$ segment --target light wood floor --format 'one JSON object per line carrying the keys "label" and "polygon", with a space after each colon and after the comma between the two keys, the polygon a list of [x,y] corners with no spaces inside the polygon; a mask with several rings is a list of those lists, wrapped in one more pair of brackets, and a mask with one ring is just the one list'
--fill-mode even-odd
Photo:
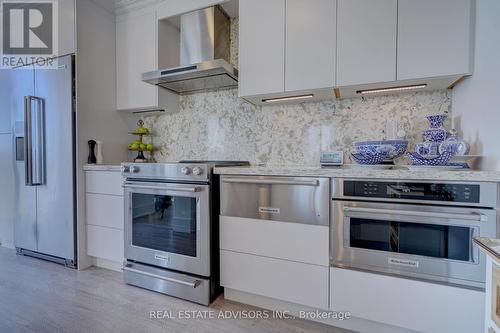
{"label": "light wood floor", "polygon": [[[205,332],[229,333],[250,332],[260,333],[271,332],[314,333],[318,332],[341,333],[348,333],[348,331],[303,320],[279,320],[275,319],[257,320],[243,319],[239,320],[197,319],[149,319],[149,313],[153,310],[169,310],[175,313],[180,310],[208,310],[205,307],[171,297],[123,284],[119,273],[102,269],[94,268],[79,272],[56,264],[37,259],[15,255],[15,251],[0,247],[0,332],[124,332],[165,332],[174,333]],[[209,307],[214,310],[255,310],[255,308],[227,301],[221,297]]]}

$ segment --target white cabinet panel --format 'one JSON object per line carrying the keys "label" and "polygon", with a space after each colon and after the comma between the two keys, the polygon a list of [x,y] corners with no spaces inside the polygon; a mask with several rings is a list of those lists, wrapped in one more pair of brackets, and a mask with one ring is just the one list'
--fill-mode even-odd
{"label": "white cabinet panel", "polygon": [[330,275],[330,307],[332,311],[349,310],[353,316],[414,330],[421,332],[436,333],[450,332],[459,333],[482,332],[484,311],[484,292],[388,276],[338,268],[331,268]]}
{"label": "white cabinet panel", "polygon": [[124,226],[124,199],[120,196],[98,194],[86,193],[86,218],[87,224],[101,226],[123,230]]}
{"label": "white cabinet panel", "polygon": [[472,72],[473,36],[473,28],[474,0],[399,0],[398,18],[398,80],[462,74],[468,74]]}
{"label": "white cabinet panel", "polygon": [[75,0],[66,0],[58,2],[58,34],[59,32],[58,41],[58,55],[65,55],[77,52],[76,51],[76,22],[75,15],[76,11]]}
{"label": "white cabinet panel", "polygon": [[336,0],[286,0],[286,10],[285,75],[285,92],[330,87],[334,87],[335,81],[336,20]]}
{"label": "white cabinet panel", "polygon": [[122,189],[123,178],[120,172],[91,171],[86,171],[86,193],[95,193],[115,195],[119,196],[123,196],[123,187]]}
{"label": "white cabinet panel", "polygon": [[248,96],[264,94],[279,93],[284,91],[285,31],[285,0],[240,0],[239,7],[239,89],[240,96]]}
{"label": "white cabinet panel", "polygon": [[158,87],[142,82],[142,74],[146,72],[156,70],[156,23],[156,13],[152,10],[147,12],[143,12],[126,15],[117,18],[116,28],[117,82],[117,109],[128,109],[141,108],[154,106],[158,105],[157,88]]}
{"label": "white cabinet panel", "polygon": [[312,265],[257,256],[221,250],[221,285],[225,287],[272,298],[321,309],[328,309],[328,282],[329,267]]}
{"label": "white cabinet panel", "polygon": [[337,86],[344,86],[382,82],[396,81],[396,44],[397,22],[397,0],[338,0],[338,24],[337,69],[338,73]]}
{"label": "white cabinet panel", "polygon": [[87,253],[88,255],[117,262],[122,262],[124,259],[124,235],[122,230],[115,229],[91,225],[87,225]]}
{"label": "white cabinet panel", "polygon": [[329,266],[329,226],[310,225],[243,218],[220,216],[220,248],[224,250],[229,250],[233,251],[301,262],[325,266]]}

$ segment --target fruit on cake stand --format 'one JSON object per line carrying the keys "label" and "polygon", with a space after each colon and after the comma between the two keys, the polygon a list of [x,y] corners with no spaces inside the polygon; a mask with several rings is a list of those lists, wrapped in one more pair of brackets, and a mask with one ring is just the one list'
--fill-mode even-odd
{"label": "fruit on cake stand", "polygon": [[[144,127],[144,122],[140,119],[137,124],[138,126],[134,131],[129,134],[137,136],[139,138],[132,143],[128,145],[128,151],[137,151],[138,153],[137,157],[134,160],[134,162],[139,163],[146,163],[152,160],[152,154],[155,149],[154,145],[151,143],[147,143],[143,140],[145,136],[150,136],[151,134],[150,130]],[[148,152],[150,156],[149,159],[144,156],[144,152]]]}

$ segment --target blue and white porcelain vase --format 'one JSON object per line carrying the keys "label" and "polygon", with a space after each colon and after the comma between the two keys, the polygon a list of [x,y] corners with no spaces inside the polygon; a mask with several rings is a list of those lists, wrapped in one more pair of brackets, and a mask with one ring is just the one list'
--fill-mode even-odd
{"label": "blue and white porcelain vase", "polygon": [[453,129],[450,136],[439,145],[439,153],[447,152],[451,152],[456,155],[461,156],[469,154],[470,147],[468,143],[458,137],[456,129]]}

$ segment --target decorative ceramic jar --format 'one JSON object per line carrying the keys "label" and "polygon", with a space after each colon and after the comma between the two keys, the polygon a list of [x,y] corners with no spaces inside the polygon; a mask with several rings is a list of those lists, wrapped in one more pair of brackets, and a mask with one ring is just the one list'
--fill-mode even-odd
{"label": "decorative ceramic jar", "polygon": [[445,114],[438,114],[436,115],[431,115],[426,117],[429,122],[430,126],[430,128],[443,128],[444,121],[447,117],[447,115]]}
{"label": "decorative ceramic jar", "polygon": [[448,131],[446,129],[442,128],[432,128],[422,132],[423,137],[424,141],[429,142],[441,142],[447,139],[449,135]]}
{"label": "decorative ceramic jar", "polygon": [[439,150],[440,144],[439,142],[422,142],[420,143],[416,143],[415,146],[415,152],[419,154],[420,155],[428,157],[429,156],[435,156],[439,154]]}
{"label": "decorative ceramic jar", "polygon": [[439,145],[439,152],[442,153],[446,151],[448,151],[452,152],[457,155],[461,156],[466,155],[469,153],[470,147],[468,143],[458,137],[457,132],[455,129],[453,129],[450,136]]}

